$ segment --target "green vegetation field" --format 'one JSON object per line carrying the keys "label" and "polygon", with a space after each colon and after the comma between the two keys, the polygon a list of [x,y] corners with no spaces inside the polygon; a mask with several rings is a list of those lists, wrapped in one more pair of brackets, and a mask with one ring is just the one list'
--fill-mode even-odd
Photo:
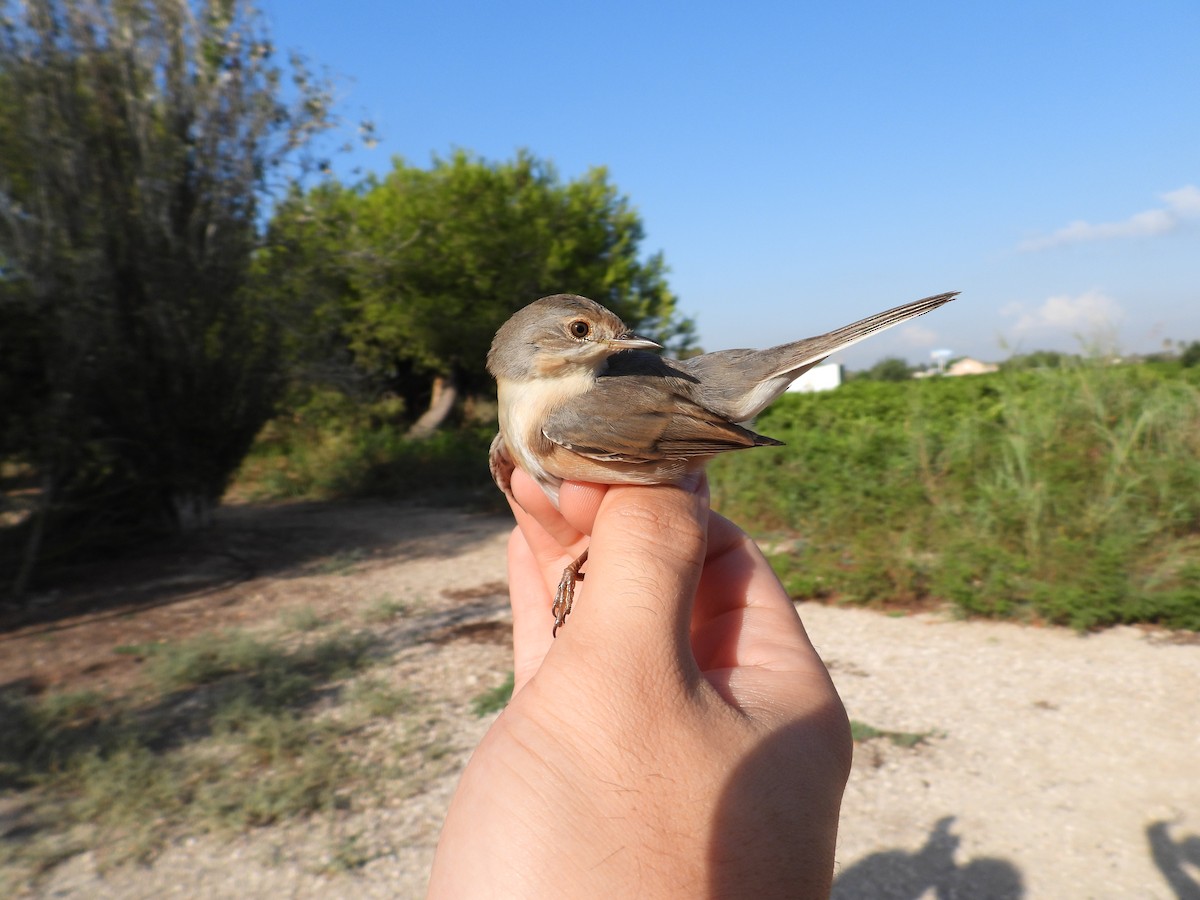
{"label": "green vegetation field", "polygon": [[855,381],[827,394],[786,396],[758,419],[756,430],[786,442],[787,448],[731,454],[711,466],[715,508],[757,533],[780,538],[773,562],[794,595],[876,604],[950,602],[965,614],[1026,618],[1086,628],[1126,622],[1147,622],[1200,630],[1200,369],[1156,364],[1121,366],[1081,363],[1066,368],[996,373],[990,376],[891,383]]}
{"label": "green vegetation field", "polygon": [[[794,596],[887,606],[950,603],[965,614],[1019,618],[1090,628],[1129,621],[1200,630],[1200,368],[1168,363],[1116,366],[1077,360],[1059,368],[1007,371],[984,376],[887,382],[856,380],[824,395],[787,395],[759,418],[756,428],[788,445],[725,455],[710,466],[715,507],[776,549],[771,560]],[[472,426],[416,443],[365,415],[315,405],[266,430],[242,470],[239,490],[250,497],[415,496],[444,502],[499,503],[485,466],[493,426]]]}

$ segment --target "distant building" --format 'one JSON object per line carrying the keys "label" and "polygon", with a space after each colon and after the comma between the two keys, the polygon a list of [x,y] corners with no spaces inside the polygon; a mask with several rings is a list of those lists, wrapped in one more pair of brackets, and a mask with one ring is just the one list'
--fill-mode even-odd
{"label": "distant building", "polygon": [[966,357],[955,362],[946,369],[945,375],[954,376],[975,375],[999,372],[999,366],[995,364],[985,363],[972,358]]}
{"label": "distant building", "polygon": [[833,363],[816,366],[809,370],[789,386],[788,392],[802,392],[806,393],[832,390],[840,386],[843,381],[843,368],[841,364]]}
{"label": "distant building", "polygon": [[914,378],[926,378],[938,376],[946,376],[951,377],[956,376],[973,375],[993,373],[999,371],[999,366],[995,364],[985,363],[969,357],[965,357],[944,368],[932,368],[912,373]]}

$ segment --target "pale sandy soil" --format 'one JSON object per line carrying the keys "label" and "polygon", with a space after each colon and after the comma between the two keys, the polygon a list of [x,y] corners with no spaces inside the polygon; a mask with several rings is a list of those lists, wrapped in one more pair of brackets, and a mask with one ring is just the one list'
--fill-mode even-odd
{"label": "pale sandy soil", "polygon": [[[930,735],[911,749],[878,738],[859,744],[841,818],[835,898],[1200,898],[1200,643],[1149,630],[1120,628],[1093,635],[991,622],[957,622],[941,614],[895,615],[801,603],[800,612],[854,719],[883,730]],[[221,538],[206,549],[135,569],[116,563],[75,593],[111,596],[106,610],[0,630],[0,685],[26,679],[40,686],[70,686],[84,679],[119,688],[131,663],[110,648],[149,635],[183,635],[233,624],[246,627],[301,605],[348,621],[383,596],[410,603],[411,614],[379,628],[392,650],[383,673],[392,682],[415,687],[435,709],[428,719],[446,753],[415,780],[384,789],[343,814],[252,831],[235,838],[179,837],[150,865],[101,869],[102,858],[90,852],[73,857],[21,892],[40,897],[101,898],[422,897],[440,823],[462,765],[492,719],[471,713],[471,698],[501,682],[511,667],[503,580],[508,520],[495,516],[364,503],[232,509],[222,515]],[[354,865],[341,871],[349,847]],[[0,805],[0,834],[9,829]]]}

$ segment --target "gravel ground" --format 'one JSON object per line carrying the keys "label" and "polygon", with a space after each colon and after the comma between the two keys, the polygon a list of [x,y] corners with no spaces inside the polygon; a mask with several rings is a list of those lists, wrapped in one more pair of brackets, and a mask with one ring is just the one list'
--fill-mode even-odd
{"label": "gravel ground", "polygon": [[1200,896],[1200,644],[1173,642],[1169,635],[1124,627],[1085,637],[1064,630],[985,622],[957,622],[933,615],[892,618],[871,612],[803,605],[800,610],[853,718],[885,730],[936,734],[909,751],[877,739],[859,747],[843,807],[836,898],[983,897],[1160,898]]}
{"label": "gravel ground", "polygon": [[[855,721],[886,731],[927,735],[917,746],[903,747],[882,736],[859,744],[842,811],[835,898],[1200,898],[1200,643],[1153,630],[1121,628],[1083,637],[1060,629],[953,620],[938,614],[899,616],[801,603],[800,611]],[[385,534],[392,508],[343,506],[336,513],[361,530],[366,523],[385,552],[349,575],[286,575],[286,594],[343,608],[380,593],[431,598],[390,635],[398,647],[387,677],[437,693],[450,752],[413,797],[406,791],[339,818],[253,831],[230,842],[204,837],[175,842],[149,866],[117,868],[101,874],[93,854],[78,855],[52,870],[30,894],[65,898],[238,897],[422,897],[438,829],[462,765],[490,722],[470,713],[470,699],[501,681],[511,666],[501,580],[508,522],[502,518],[435,512],[437,530],[460,536],[454,556],[438,548],[410,511],[400,532]],[[194,602],[236,607],[236,597],[271,600],[274,586],[258,580]]]}

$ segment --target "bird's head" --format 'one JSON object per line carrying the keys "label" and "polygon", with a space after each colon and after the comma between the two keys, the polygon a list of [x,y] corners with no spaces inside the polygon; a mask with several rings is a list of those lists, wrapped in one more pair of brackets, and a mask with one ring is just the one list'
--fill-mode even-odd
{"label": "bird's head", "polygon": [[523,380],[573,374],[586,370],[599,373],[611,355],[624,350],[639,349],[661,349],[659,344],[635,334],[626,327],[619,317],[598,303],[579,295],[559,294],[540,299],[515,313],[497,332],[488,355],[487,368],[496,379]]}

